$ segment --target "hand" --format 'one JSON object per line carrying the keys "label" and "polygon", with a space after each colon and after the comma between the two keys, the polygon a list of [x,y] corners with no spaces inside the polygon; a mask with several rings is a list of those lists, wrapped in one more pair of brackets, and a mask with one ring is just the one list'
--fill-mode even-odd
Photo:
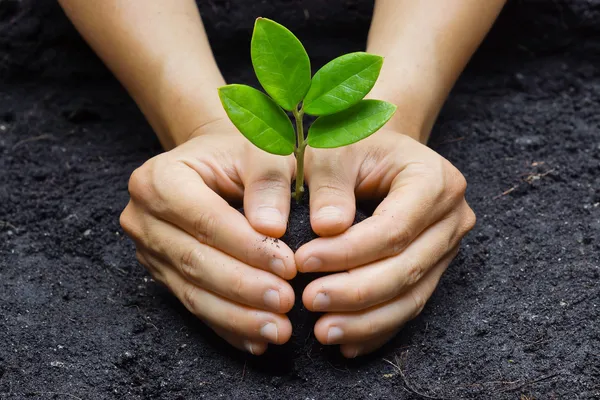
{"label": "hand", "polygon": [[[274,156],[257,149],[241,135],[228,120],[220,120],[203,127],[194,138],[173,150],[154,157],[133,173],[129,183],[131,199],[121,216],[121,226],[136,243],[138,260],[147,267],[155,279],[165,284],[187,308],[233,346],[257,355],[265,352],[268,343],[283,344],[291,337],[292,326],[285,315],[294,305],[294,291],[287,281],[296,275],[293,252],[285,245],[270,238],[282,236],[286,230],[290,201],[290,185],[295,166],[293,157]],[[226,200],[243,199],[246,217],[229,205]]]}
{"label": "hand", "polygon": [[[446,160],[424,145],[393,130],[382,130],[365,140],[347,147],[334,150],[309,149],[307,155],[307,180],[310,192],[311,226],[321,237],[301,247],[295,255],[298,270],[304,272],[345,271],[315,280],[305,288],[302,301],[308,310],[328,313],[318,320],[314,329],[317,339],[324,344],[340,344],[343,355],[351,358],[374,351],[392,338],[405,323],[419,314],[434,290],[442,274],[457,253],[460,240],[475,225],[475,215],[465,201],[466,182],[461,173]],[[359,198],[385,198],[371,217],[352,227],[355,213],[355,196]]]}

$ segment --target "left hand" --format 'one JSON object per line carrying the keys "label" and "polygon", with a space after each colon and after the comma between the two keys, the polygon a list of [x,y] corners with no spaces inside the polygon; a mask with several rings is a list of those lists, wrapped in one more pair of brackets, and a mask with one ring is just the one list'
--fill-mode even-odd
{"label": "left hand", "polygon": [[[340,344],[343,356],[351,358],[374,351],[391,339],[406,322],[418,315],[433,292],[441,276],[457,253],[461,239],[475,225],[475,216],[465,199],[466,181],[460,172],[448,161],[426,146],[396,131],[385,128],[365,140],[343,148],[322,150],[307,148],[306,176],[310,192],[311,226],[320,237],[301,247],[295,255],[298,270],[302,272],[344,271],[317,279],[307,286],[303,294],[303,303],[308,310],[327,313],[316,322],[314,330],[317,339],[324,344]],[[356,198],[384,198],[370,218],[353,226]]]}

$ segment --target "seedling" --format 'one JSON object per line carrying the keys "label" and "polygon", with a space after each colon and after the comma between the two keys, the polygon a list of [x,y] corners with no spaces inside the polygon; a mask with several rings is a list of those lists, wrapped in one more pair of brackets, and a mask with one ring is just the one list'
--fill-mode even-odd
{"label": "seedling", "polygon": [[[304,155],[307,145],[316,148],[335,148],[358,142],[379,130],[394,114],[396,106],[385,101],[364,99],[377,81],[383,62],[383,57],[362,52],[351,53],[338,57],[324,66],[311,78],[310,60],[302,44],[294,34],[283,26],[269,19],[257,18],[251,42],[251,59],[258,80],[269,96],[247,85],[233,84],[218,88],[220,98],[227,115],[242,134],[256,146],[269,153],[285,156],[294,153],[297,163],[295,191],[292,196],[300,203],[304,190]],[[304,114],[318,117],[308,130],[308,136],[304,137]],[[297,127],[295,133],[290,119],[285,111],[292,112]]]}

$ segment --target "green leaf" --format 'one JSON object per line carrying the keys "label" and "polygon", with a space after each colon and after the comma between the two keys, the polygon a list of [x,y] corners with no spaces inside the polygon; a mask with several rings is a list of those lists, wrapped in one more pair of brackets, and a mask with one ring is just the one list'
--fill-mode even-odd
{"label": "green leaf", "polygon": [[314,148],[335,148],[351,144],[359,141],[371,135],[381,128],[393,115],[396,110],[396,105],[384,101],[376,100],[362,100],[357,104],[348,109],[335,114],[319,117],[312,125],[309,130],[308,137],[308,144]]}
{"label": "green leaf", "polygon": [[288,155],[293,153],[296,144],[295,133],[291,122],[287,115],[273,100],[263,93],[249,86],[236,84],[223,86],[218,89],[220,99],[228,116],[241,133],[255,145],[266,152],[278,155]]}
{"label": "green leaf", "polygon": [[265,90],[280,106],[289,111],[295,109],[305,96],[310,87],[311,77],[310,60],[303,46],[296,36],[285,27],[271,20],[263,18],[257,18],[255,25],[251,43],[251,54],[252,62],[257,78]]}
{"label": "green leaf", "polygon": [[303,107],[305,113],[318,116],[333,114],[348,108],[357,103],[366,96],[373,87],[379,75],[383,62],[383,57],[362,52],[355,52],[338,57],[321,68],[313,78],[311,87],[304,100]]}

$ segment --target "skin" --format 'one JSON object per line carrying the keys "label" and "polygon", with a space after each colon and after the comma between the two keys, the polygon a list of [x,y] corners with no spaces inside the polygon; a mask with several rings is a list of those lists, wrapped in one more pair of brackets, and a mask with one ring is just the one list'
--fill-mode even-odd
{"label": "skin", "polygon": [[[285,244],[272,240],[284,234],[289,213],[290,185],[295,175],[295,159],[267,154],[251,145],[231,124],[220,105],[216,89],[225,83],[215,62],[196,6],[193,0],[105,0],[101,2],[59,0],[74,25],[132,95],[167,151],[149,160],[132,174],[129,184],[131,199],[121,216],[122,227],[136,243],[138,260],[189,309],[232,345],[256,355],[264,353],[269,343],[283,344],[291,337],[292,327],[285,313],[291,309],[295,296],[288,282],[298,272],[335,271],[339,273],[314,280],[301,295],[307,309],[326,313],[315,325],[315,335],[322,344],[338,344],[346,358],[371,352],[386,343],[409,320],[419,314],[456,252],[462,237],[473,227],[476,218],[464,198],[466,183],[459,171],[425,144],[442,105],[457,78],[501,10],[505,0],[419,0],[377,0],[367,50],[387,57],[378,82],[369,97],[390,101],[399,106],[396,115],[380,132],[357,144],[334,150],[306,149],[306,179],[310,189],[311,225],[321,237],[303,246],[294,254]],[[352,227],[357,198],[385,198],[372,217]],[[243,201],[246,218],[228,204]]]}

